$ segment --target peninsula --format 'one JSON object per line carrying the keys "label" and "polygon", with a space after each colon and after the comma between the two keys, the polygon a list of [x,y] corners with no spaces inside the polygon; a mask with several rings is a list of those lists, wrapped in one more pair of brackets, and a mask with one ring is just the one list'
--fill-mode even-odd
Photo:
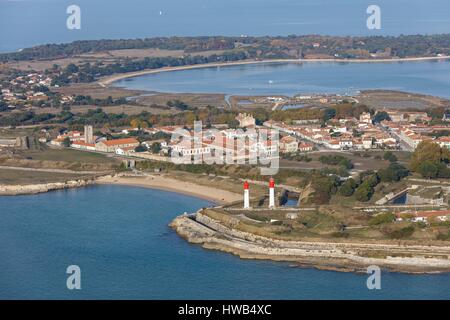
{"label": "peninsula", "polygon": [[[169,225],[183,238],[206,248],[229,252],[244,258],[286,261],[295,265],[346,271],[360,271],[372,263],[393,271],[418,273],[450,271],[450,100],[435,95],[389,90],[357,90],[348,94],[299,91],[292,95],[227,95],[223,92],[211,93],[146,92],[111,86],[114,81],[145,74],[237,65],[259,64],[336,62],[341,63],[368,63],[403,62],[407,68],[432,61],[445,70],[449,62],[450,35],[372,37],[293,36],[289,37],[197,37],[86,41],[36,47],[0,56],[0,195],[31,194],[55,190],[104,184],[128,185],[166,190],[200,197],[213,201],[215,206],[179,216]],[[276,171],[269,175],[262,174],[260,162],[251,161],[251,154],[266,155],[277,164]],[[274,132],[279,137],[257,141],[249,139],[251,132]],[[229,162],[208,163],[205,159],[213,155],[228,155]],[[178,139],[172,138],[176,132],[183,132]],[[181,162],[172,161],[174,157],[183,158]]]}

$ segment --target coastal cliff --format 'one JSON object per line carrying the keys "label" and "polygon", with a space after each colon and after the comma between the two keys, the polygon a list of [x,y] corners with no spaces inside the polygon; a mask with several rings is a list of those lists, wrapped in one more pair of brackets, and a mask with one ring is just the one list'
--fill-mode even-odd
{"label": "coastal cliff", "polygon": [[177,233],[191,243],[198,244],[205,248],[218,250],[231,253],[245,259],[262,259],[292,262],[298,265],[338,271],[357,271],[365,272],[368,266],[375,265],[387,270],[410,273],[421,273],[450,272],[450,246],[431,246],[407,245],[402,243],[392,244],[387,244],[359,242],[291,241],[272,239],[229,228],[219,222],[207,216],[200,211],[195,214],[179,216],[172,221],[170,225]]}
{"label": "coastal cliff", "polygon": [[90,184],[94,183],[94,179],[80,179],[78,180],[71,180],[63,182],[58,182],[38,184],[20,185],[0,185],[0,195],[17,195],[34,194],[47,192],[56,190],[74,188],[82,187]]}

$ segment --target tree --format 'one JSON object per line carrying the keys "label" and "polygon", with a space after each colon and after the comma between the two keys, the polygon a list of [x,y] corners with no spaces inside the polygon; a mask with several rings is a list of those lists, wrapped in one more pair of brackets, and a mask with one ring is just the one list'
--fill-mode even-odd
{"label": "tree", "polygon": [[383,111],[378,111],[374,117],[373,122],[375,123],[379,123],[383,121],[384,120],[391,120],[387,112]]}
{"label": "tree", "polygon": [[372,196],[374,191],[373,188],[366,184],[363,184],[357,188],[354,194],[356,199],[357,200],[363,202],[369,201]]}
{"label": "tree", "polygon": [[182,101],[178,100],[171,100],[167,102],[167,106],[171,108],[175,108],[180,110],[183,111],[190,109],[189,105],[188,105]]}
{"label": "tree", "polygon": [[437,164],[436,163],[429,160],[425,161],[426,162],[421,163],[417,169],[417,173],[418,171],[424,178],[428,178],[430,179],[435,178],[437,177],[439,172],[439,168]]}
{"label": "tree", "polygon": [[357,186],[357,185],[356,181],[352,178],[349,179],[343,183],[339,190],[339,193],[344,196],[347,197],[351,196],[354,192]]}
{"label": "tree", "polygon": [[148,123],[144,120],[137,118],[135,118],[130,121],[130,125],[133,129],[137,128],[138,129],[146,128],[148,127]]}
{"label": "tree", "polygon": [[383,159],[388,161],[392,163],[397,161],[398,160],[396,156],[394,155],[392,151],[386,151],[383,156]]}
{"label": "tree", "polygon": [[5,111],[8,109],[8,105],[4,102],[0,100],[0,112]]}
{"label": "tree", "polygon": [[405,177],[409,175],[409,170],[405,167],[399,164],[395,163],[391,163],[386,169],[378,171],[378,175],[381,181],[385,182],[398,181]]}
{"label": "tree", "polygon": [[71,73],[75,73],[79,71],[79,69],[75,64],[71,63],[72,64],[67,65],[66,70],[66,72]]}
{"label": "tree", "polygon": [[140,145],[135,148],[135,152],[143,152],[147,151],[147,148],[145,147],[146,146]]}
{"label": "tree", "polygon": [[63,140],[62,145],[65,147],[70,147],[71,143],[70,139],[71,138],[67,137]]}
{"label": "tree", "polygon": [[312,198],[312,203],[317,204],[327,204],[330,200],[332,195],[336,193],[337,190],[338,180],[336,176],[329,176],[317,175],[312,178],[311,185],[314,191]]}
{"label": "tree", "polygon": [[354,194],[355,197],[358,201],[365,202],[370,200],[375,191],[374,188],[379,182],[380,180],[377,174],[372,174],[368,176],[367,176],[356,190]]}
{"label": "tree", "polygon": [[376,215],[369,221],[369,225],[378,225],[395,221],[395,215],[391,213],[381,213]]}
{"label": "tree", "polygon": [[161,144],[158,142],[154,142],[151,146],[151,152],[154,154],[158,154],[161,150]]}
{"label": "tree", "polygon": [[336,115],[336,109],[331,108],[327,108],[324,112],[323,117],[323,119],[325,122],[335,117]]}
{"label": "tree", "polygon": [[417,147],[413,154],[411,158],[410,165],[411,170],[420,173],[423,177],[428,178],[435,178],[439,176],[446,176],[447,167],[446,165],[450,160],[450,150],[446,148],[442,148],[437,144],[431,141],[422,141]]}

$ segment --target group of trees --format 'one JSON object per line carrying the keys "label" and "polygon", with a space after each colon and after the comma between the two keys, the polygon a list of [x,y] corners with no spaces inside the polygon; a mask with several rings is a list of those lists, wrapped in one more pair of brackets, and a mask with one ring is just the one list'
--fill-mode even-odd
{"label": "group of trees", "polygon": [[2,112],[8,110],[8,106],[7,103],[6,103],[2,100],[0,100],[0,112]]}
{"label": "group of trees", "polygon": [[[302,35],[298,36],[292,35],[285,37],[278,36],[274,37],[265,36],[257,37],[235,37],[213,36],[185,37],[161,37],[138,39],[98,40],[76,41],[71,43],[42,45],[24,49],[18,52],[1,54],[0,61],[65,58],[86,53],[102,52],[112,50],[157,48],[165,50],[183,50],[187,52],[196,52],[212,50],[241,51],[252,57],[285,57],[298,58],[306,54],[317,54],[336,55],[347,58],[370,57],[369,53],[386,52],[393,56],[403,57],[411,56],[434,55],[438,53],[448,54],[450,46],[450,37],[447,33],[440,35],[401,35],[396,37],[386,36],[342,37],[336,36]],[[321,43],[319,47],[312,45],[316,43]]]}
{"label": "group of trees", "polygon": [[92,82],[101,77],[121,73],[134,72],[149,69],[157,69],[165,67],[172,67],[220,62],[226,62],[243,60],[249,58],[243,51],[237,52],[226,52],[219,54],[215,54],[207,56],[197,55],[194,56],[188,55],[181,57],[147,57],[143,59],[119,59],[112,63],[106,63],[98,62],[94,64],[89,63],[85,63],[77,66],[73,64],[69,65],[61,71],[58,75],[53,78],[52,85],[65,85],[71,83],[85,83]]}
{"label": "group of trees", "polygon": [[174,108],[182,111],[191,110],[195,110],[197,109],[190,106],[184,102],[179,100],[171,100],[167,102],[167,106],[171,108]]}
{"label": "group of trees", "polygon": [[450,178],[450,170],[448,167],[450,160],[450,149],[440,147],[438,144],[431,141],[423,141],[418,145],[411,158],[410,165],[411,170],[418,173],[422,175],[422,177],[430,179],[435,178]]}
{"label": "group of trees", "polygon": [[383,156],[383,159],[388,161],[392,163],[397,162],[398,159],[397,158],[393,152],[391,151],[386,151]]}
{"label": "group of trees", "polygon": [[96,98],[95,99],[88,95],[86,96],[82,95],[78,95],[76,96],[75,96],[72,104],[75,105],[87,105],[104,106],[121,105],[126,103],[126,99],[123,97],[115,99],[114,99],[110,96],[104,99]]}
{"label": "group of trees", "polygon": [[[274,111],[270,114],[270,118],[275,121],[282,121],[288,123],[294,120],[308,120],[323,119],[325,115],[325,110],[316,108],[301,108],[297,109],[279,110]],[[332,114],[331,118],[335,116]]]}
{"label": "group of trees", "polygon": [[319,161],[324,164],[341,166],[348,170],[352,169],[353,168],[353,164],[350,159],[340,155],[323,155],[319,157]]}
{"label": "group of trees", "polygon": [[361,181],[361,182],[354,192],[354,196],[356,200],[363,202],[365,202],[371,199],[371,198],[375,192],[375,188],[378,184],[380,181],[379,176],[375,173],[374,173],[364,177]]}
{"label": "group of trees", "polygon": [[385,120],[391,120],[387,112],[383,111],[378,111],[375,115],[373,119],[374,124],[375,123],[379,123]]}
{"label": "group of trees", "polygon": [[384,154],[383,158],[391,162],[387,168],[379,170],[375,172],[368,171],[361,174],[356,178],[349,178],[339,187],[339,194],[346,197],[354,196],[356,200],[363,202],[369,201],[375,192],[375,187],[381,182],[394,182],[399,181],[409,175],[409,170],[405,167],[396,162],[398,160],[392,152],[388,151]]}
{"label": "group of trees", "polygon": [[343,103],[337,104],[332,106],[332,107],[335,111],[335,116],[338,118],[346,118],[350,117],[359,118],[360,115],[365,112],[371,112],[371,111],[366,105],[362,104],[355,104],[344,101]]}
{"label": "group of trees", "polygon": [[326,175],[320,172],[314,172],[309,179],[311,186],[315,190],[311,196],[307,201],[316,204],[327,204],[330,200],[332,196],[338,191],[339,183],[339,178],[335,175]]}
{"label": "group of trees", "polygon": [[237,111],[220,109],[212,106],[209,106],[204,108],[186,111],[173,114],[152,114],[148,112],[142,112],[137,115],[130,116],[130,120],[134,123],[139,123],[139,126],[133,126],[142,128],[151,127],[155,125],[193,125],[193,121],[202,121],[203,125],[209,127],[213,124],[226,124],[231,127],[235,127],[239,124],[235,118],[237,115]]}

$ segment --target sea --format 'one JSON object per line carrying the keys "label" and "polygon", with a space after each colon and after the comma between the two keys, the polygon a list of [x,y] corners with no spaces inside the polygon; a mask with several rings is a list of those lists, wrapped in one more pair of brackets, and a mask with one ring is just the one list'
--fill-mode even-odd
{"label": "sea", "polygon": [[[448,0],[380,0],[374,1],[364,0],[218,0],[29,0],[0,0],[0,52],[9,52],[36,45],[94,39],[120,39],[162,36],[193,36],[206,35],[251,36],[305,34],[340,35],[385,35],[450,33],[450,6]],[[77,5],[81,10],[81,29],[68,29],[66,23],[69,16],[67,10],[70,5]],[[379,5],[381,21],[380,29],[367,29],[368,7],[374,4]]]}
{"label": "sea", "polygon": [[[450,299],[450,274],[415,275],[381,272],[381,290],[368,290],[367,274],[345,273],[304,268],[287,263],[256,260],[243,260],[230,254],[208,250],[188,243],[167,226],[176,215],[213,205],[207,201],[189,196],[163,191],[126,186],[91,186],[86,188],[58,191],[42,194],[0,198],[0,299]],[[366,27],[368,0],[226,0],[127,0],[0,0],[0,52],[12,52],[31,46],[49,43],[63,43],[78,40],[136,38],[162,36],[230,35],[235,36],[309,34],[348,35],[450,34],[450,6],[448,0],[376,0],[381,10],[381,30],[370,30]],[[345,94],[364,89],[391,89],[450,97],[450,63],[446,61],[428,62],[376,63],[341,63],[267,64],[198,69],[142,76],[115,83],[120,86],[167,92],[209,92],[244,95],[292,95],[300,93],[336,93]],[[66,25],[68,6],[74,4],[81,8],[81,30],[69,30]],[[78,266],[81,272],[81,290],[68,290],[69,266]]]}
{"label": "sea", "polygon": [[[168,225],[177,215],[214,205],[213,203],[186,195],[144,188],[112,185],[101,185],[35,195],[0,197],[0,299],[450,299],[450,274],[413,275],[381,271],[381,289],[367,289],[368,274],[346,273],[299,267],[289,263],[254,260],[243,260],[231,254],[204,249],[198,245],[190,244],[175,233]],[[67,283],[69,266],[77,266],[80,271],[80,289],[68,290]]]}

